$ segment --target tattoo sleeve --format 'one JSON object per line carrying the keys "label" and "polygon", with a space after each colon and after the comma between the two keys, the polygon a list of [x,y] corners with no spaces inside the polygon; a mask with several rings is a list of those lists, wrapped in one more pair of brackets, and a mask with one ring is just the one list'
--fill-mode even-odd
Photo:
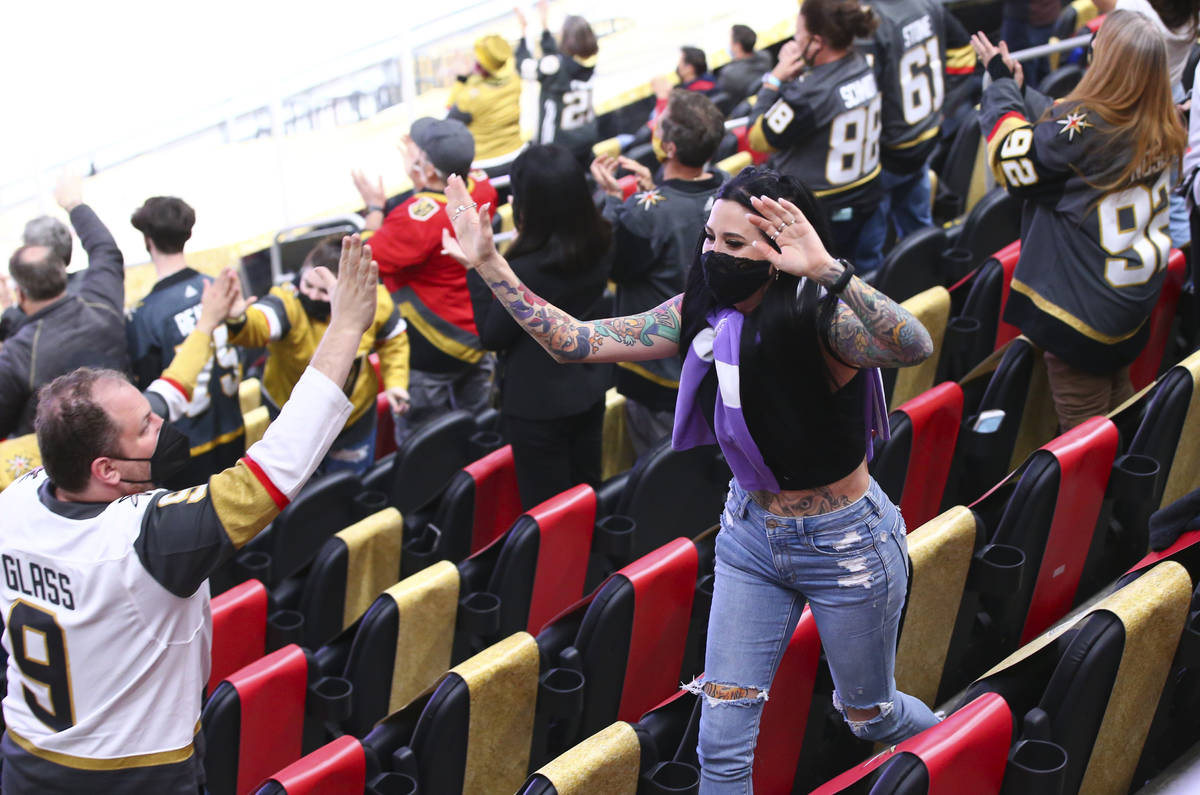
{"label": "tattoo sleeve", "polygon": [[513,318],[558,362],[642,360],[667,357],[676,354],[680,333],[680,295],[645,313],[593,321],[580,321],[536,295],[511,274],[496,274],[485,279],[493,293]]}
{"label": "tattoo sleeve", "polygon": [[831,334],[833,349],[846,363],[858,367],[896,367],[918,364],[933,353],[933,343],[928,331],[910,312],[882,293],[859,279],[853,278],[842,293],[841,301],[834,319]]}

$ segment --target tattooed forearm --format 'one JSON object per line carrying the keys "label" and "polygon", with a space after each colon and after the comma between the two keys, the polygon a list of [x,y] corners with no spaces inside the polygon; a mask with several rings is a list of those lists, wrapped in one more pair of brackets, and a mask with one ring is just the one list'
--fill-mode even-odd
{"label": "tattooed forearm", "polygon": [[861,367],[879,366],[893,367],[917,364],[929,357],[933,351],[933,343],[927,330],[911,313],[879,291],[859,279],[852,279],[841,295],[842,303],[835,317],[831,333],[831,339],[835,352],[850,365]]}
{"label": "tattooed forearm", "polygon": [[837,493],[827,485],[813,489],[793,492],[776,493],[763,490],[751,492],[751,496],[757,504],[769,512],[779,516],[808,516],[826,513],[851,505],[855,500],[845,494]]}
{"label": "tattooed forearm", "polygon": [[594,321],[580,321],[536,295],[509,272],[487,279],[492,292],[509,313],[555,360],[560,362],[633,360],[669,356],[675,352],[680,333],[679,296],[649,311],[641,314]]}

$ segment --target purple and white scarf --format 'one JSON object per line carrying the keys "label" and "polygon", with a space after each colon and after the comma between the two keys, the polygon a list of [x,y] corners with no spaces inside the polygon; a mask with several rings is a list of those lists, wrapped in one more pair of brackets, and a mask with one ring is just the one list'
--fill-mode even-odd
{"label": "purple and white scarf", "polygon": [[[746,425],[740,398],[740,339],[745,317],[734,308],[722,308],[708,315],[709,327],[697,334],[688,351],[682,367],[672,438],[672,448],[682,450],[705,444],[718,443],[739,485],[746,490],[780,491],[777,480],[766,464]],[[873,456],[873,440],[876,436],[886,441],[890,436],[882,379],[878,368],[869,368],[864,374],[868,380],[864,402],[864,423],[867,430],[866,454],[869,461]],[[700,384],[715,363],[718,391],[711,429],[705,418],[704,407],[698,405]]]}

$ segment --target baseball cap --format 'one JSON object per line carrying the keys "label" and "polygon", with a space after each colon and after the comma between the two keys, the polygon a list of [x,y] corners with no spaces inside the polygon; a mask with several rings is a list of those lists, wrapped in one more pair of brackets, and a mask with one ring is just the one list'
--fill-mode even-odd
{"label": "baseball cap", "polygon": [[445,174],[457,174],[465,178],[470,169],[475,153],[475,142],[467,127],[460,121],[449,119],[437,119],[430,117],[424,117],[411,124],[410,135],[413,141],[425,154],[434,167]]}

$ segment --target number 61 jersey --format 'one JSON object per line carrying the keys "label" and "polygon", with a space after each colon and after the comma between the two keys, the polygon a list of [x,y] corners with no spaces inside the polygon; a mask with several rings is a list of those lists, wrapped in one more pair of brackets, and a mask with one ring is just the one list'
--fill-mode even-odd
{"label": "number 61 jersey", "polygon": [[872,211],[880,199],[880,164],[881,100],[873,70],[861,53],[851,53],[841,59],[812,68],[795,80],[783,85],[779,93],[765,86],[758,94],[749,136],[750,145],[758,151],[775,152],[769,164],[782,173],[798,178],[811,189],[835,221],[837,210],[848,207],[865,211]]}
{"label": "number 61 jersey", "polygon": [[998,182],[1026,201],[1022,225],[1022,247],[1005,312],[1005,320],[1075,368],[1099,374],[1110,373],[1132,362],[1144,347],[1149,330],[1147,321],[1162,288],[1170,250],[1167,163],[1144,164],[1127,187],[1111,190],[1095,188],[1121,173],[1133,155],[1131,147],[1113,139],[1100,115],[1075,103],[1054,104],[1045,119],[1032,125],[1027,118],[1040,116],[1025,103],[1049,105],[1049,99],[1029,89],[1024,98],[1013,79],[1005,77],[992,83],[984,93],[981,120],[988,142],[988,158]]}

